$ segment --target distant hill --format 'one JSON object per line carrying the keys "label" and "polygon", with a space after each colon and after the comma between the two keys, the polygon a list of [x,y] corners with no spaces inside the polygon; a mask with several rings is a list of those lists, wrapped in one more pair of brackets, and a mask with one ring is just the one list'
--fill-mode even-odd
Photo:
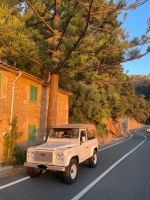
{"label": "distant hill", "polygon": [[135,86],[137,96],[138,95],[144,95],[144,96],[146,100],[150,100],[150,75],[146,76],[142,76],[140,75],[135,77],[133,77],[137,79]]}
{"label": "distant hill", "polygon": [[136,81],[137,82],[146,82],[144,81],[149,82],[150,80],[150,75],[129,75],[129,79],[130,77],[131,79]]}

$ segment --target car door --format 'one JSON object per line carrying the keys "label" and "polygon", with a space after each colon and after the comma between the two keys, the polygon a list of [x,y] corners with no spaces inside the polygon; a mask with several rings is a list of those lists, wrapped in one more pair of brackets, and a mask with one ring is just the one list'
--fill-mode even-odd
{"label": "car door", "polygon": [[[87,133],[86,129],[81,129],[80,132],[80,145],[79,149],[80,157],[80,162],[82,162],[88,159],[89,157],[89,152],[90,150],[88,144],[87,137]],[[85,140],[84,141],[82,140],[83,138],[83,136]]]}

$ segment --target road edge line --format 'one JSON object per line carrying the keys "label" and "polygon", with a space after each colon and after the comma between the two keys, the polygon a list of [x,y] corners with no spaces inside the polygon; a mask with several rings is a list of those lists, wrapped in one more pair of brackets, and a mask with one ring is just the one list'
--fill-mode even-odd
{"label": "road edge line", "polygon": [[144,138],[144,140],[134,148],[132,150],[127,153],[113,164],[104,172],[93,181],[87,186],[76,195],[70,200],[78,200],[82,197],[92,188],[110,172],[119,164],[126,158],[136,150],[142,145],[146,142],[147,139],[145,135],[139,134],[142,135]]}
{"label": "road edge line", "polygon": [[28,176],[26,177],[25,177],[15,181],[2,186],[0,186],[0,190],[4,189],[8,187],[16,184],[26,180],[31,178]]}
{"label": "road edge line", "polygon": [[130,139],[132,139],[133,135],[134,134],[130,134],[129,138],[122,139],[122,140],[118,142],[107,146],[103,148],[98,149],[99,152],[104,151],[102,150],[108,149],[119,144],[129,140]]}

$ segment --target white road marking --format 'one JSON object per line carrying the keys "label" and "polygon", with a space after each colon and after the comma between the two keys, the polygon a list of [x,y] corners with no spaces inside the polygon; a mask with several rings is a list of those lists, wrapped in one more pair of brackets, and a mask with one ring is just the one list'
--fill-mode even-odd
{"label": "white road marking", "polygon": [[118,142],[111,145],[105,147],[98,150],[99,152],[112,147],[124,142],[126,141],[124,140],[122,140]]}
{"label": "white road marking", "polygon": [[10,183],[2,186],[0,186],[0,190],[1,190],[8,187],[16,184],[26,180],[31,178],[28,176],[23,178]]}
{"label": "white road marking", "polygon": [[118,160],[112,165],[104,172],[92,182],[80,192],[75,196],[70,200],[78,200],[82,197],[93,187],[101,180],[111,171],[126,158],[136,150],[142,145],[144,144],[146,140],[146,136],[142,135],[145,139],[138,145],[129,152],[122,157]]}
{"label": "white road marking", "polygon": [[112,147],[124,142],[132,138],[133,135],[131,133],[130,136],[128,139],[124,139],[118,142],[111,145],[105,147],[98,150],[99,152]]}

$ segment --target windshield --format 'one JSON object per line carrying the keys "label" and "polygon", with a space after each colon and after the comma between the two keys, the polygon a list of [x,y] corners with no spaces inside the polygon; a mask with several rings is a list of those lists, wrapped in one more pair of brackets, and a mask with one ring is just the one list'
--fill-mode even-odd
{"label": "windshield", "polygon": [[79,137],[79,129],[73,128],[65,128],[67,129],[63,128],[62,129],[60,128],[54,128],[53,130],[52,128],[49,134],[49,138],[70,138],[75,139]]}

